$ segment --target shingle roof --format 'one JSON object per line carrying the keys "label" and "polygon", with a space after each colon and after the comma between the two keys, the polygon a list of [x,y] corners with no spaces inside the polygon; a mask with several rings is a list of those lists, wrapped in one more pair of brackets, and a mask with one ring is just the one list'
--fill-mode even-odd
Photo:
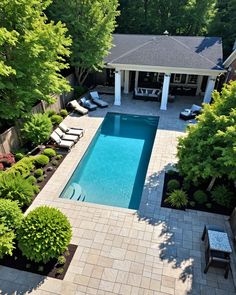
{"label": "shingle roof", "polygon": [[152,66],[189,68],[213,70],[219,70],[223,69],[222,64],[222,40],[218,37],[201,37],[179,36],[153,35],[139,35],[117,34],[113,34],[113,41],[114,47],[110,50],[110,54],[105,58],[105,62],[111,64],[143,65]]}

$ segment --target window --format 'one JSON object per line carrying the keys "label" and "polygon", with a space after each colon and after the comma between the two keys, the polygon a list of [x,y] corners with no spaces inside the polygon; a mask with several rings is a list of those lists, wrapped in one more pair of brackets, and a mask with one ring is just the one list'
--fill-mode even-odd
{"label": "window", "polygon": [[180,83],[181,81],[181,79],[182,75],[180,74],[174,74],[174,78],[173,82],[176,83]]}
{"label": "window", "polygon": [[189,75],[188,78],[188,84],[197,84],[197,82],[198,76],[196,75]]}

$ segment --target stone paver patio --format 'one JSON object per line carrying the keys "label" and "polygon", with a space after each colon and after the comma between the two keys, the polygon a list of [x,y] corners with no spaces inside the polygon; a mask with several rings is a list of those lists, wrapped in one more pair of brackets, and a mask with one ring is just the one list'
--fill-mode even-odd
{"label": "stone paver patio", "polygon": [[[79,245],[66,275],[64,281],[57,280],[0,266],[0,294],[72,294],[133,294],[137,295],[146,294],[172,294],[176,295],[189,294],[207,294],[211,295],[236,294],[231,273],[228,280],[224,279],[222,270],[210,268],[207,274],[203,274],[204,264],[204,249],[200,238],[204,224],[215,224],[223,226],[231,236],[227,217],[193,210],[182,211],[169,209],[160,207],[164,173],[175,161],[177,137],[184,134],[186,123],[178,119],[179,110],[192,104],[191,98],[182,98],[174,104],[170,104],[167,111],[159,111],[159,104],[154,102],[132,101],[128,96],[124,96],[121,107],[112,106],[112,97],[106,96],[106,100],[110,102],[110,109],[98,110],[83,117],[73,115],[66,118],[68,126],[82,127],[86,130],[85,135],[69,154],[29,209],[44,204],[60,208],[68,217],[73,227],[73,243]],[[160,119],[152,154],[150,161],[139,211],[79,202],[57,198],[59,195],[88,146],[107,111],[123,112],[136,114],[157,115]]]}

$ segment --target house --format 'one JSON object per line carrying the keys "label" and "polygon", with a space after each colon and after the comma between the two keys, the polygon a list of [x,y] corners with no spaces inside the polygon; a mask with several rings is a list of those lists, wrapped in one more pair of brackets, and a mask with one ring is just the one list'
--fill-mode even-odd
{"label": "house", "polygon": [[224,62],[223,64],[225,68],[227,71],[225,82],[227,83],[231,80],[236,80],[236,41],[235,41],[232,53],[229,56]]}
{"label": "house", "polygon": [[105,58],[105,66],[106,70],[103,73],[104,84],[114,86],[114,93],[115,95],[114,104],[119,106],[122,102],[122,93],[127,94],[131,91],[137,90],[140,87],[145,87],[151,89],[161,89],[160,106],[161,110],[167,110],[168,98],[169,95],[192,95],[203,96],[203,102],[208,104],[211,100],[211,94],[214,89],[216,82],[218,76],[225,72],[222,62],[222,43],[221,38],[215,37],[194,37],[162,35],[145,35],[113,34],[113,46],[110,51],[109,55]]}

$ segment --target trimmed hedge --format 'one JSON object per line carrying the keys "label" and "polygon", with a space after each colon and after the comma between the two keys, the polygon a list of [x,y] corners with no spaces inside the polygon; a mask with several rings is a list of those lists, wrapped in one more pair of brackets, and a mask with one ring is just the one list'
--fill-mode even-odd
{"label": "trimmed hedge", "polygon": [[49,162],[49,157],[45,155],[38,155],[34,157],[34,162],[37,167],[42,167],[46,166]]}
{"label": "trimmed hedge", "polygon": [[50,117],[51,121],[53,125],[58,125],[63,121],[63,117],[59,115],[54,115]]}
{"label": "trimmed hedge", "polygon": [[50,148],[46,148],[45,150],[44,148],[43,155],[49,156],[47,157],[51,158],[53,157],[56,156],[56,151],[54,149]]}
{"label": "trimmed hedge", "polygon": [[66,216],[62,212],[55,208],[51,208],[46,206],[42,206],[35,209],[28,214],[24,219],[21,226],[17,231],[18,245],[24,256],[31,261],[47,263],[50,260],[54,258],[58,258],[67,248],[72,236],[71,226]]}
{"label": "trimmed hedge", "polygon": [[43,169],[39,168],[40,169],[36,169],[34,172],[35,177],[37,178],[43,175],[44,173]]}

